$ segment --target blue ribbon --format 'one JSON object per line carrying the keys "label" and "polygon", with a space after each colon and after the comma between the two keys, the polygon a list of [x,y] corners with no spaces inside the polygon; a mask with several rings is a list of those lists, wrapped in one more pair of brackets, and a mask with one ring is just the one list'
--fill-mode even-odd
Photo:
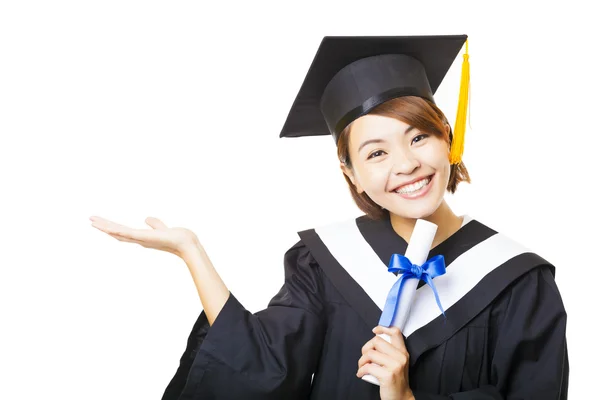
{"label": "blue ribbon", "polygon": [[413,264],[407,257],[399,254],[393,254],[388,265],[388,271],[393,273],[396,272],[402,274],[392,287],[388,295],[382,314],[380,318],[379,325],[386,327],[390,327],[395,316],[400,295],[404,282],[408,279],[415,278],[419,280],[424,280],[432,289],[439,307],[445,317],[444,310],[439,299],[438,293],[433,283],[433,278],[442,275],[446,273],[445,262],[443,255],[438,255],[433,257],[428,260],[421,266]]}

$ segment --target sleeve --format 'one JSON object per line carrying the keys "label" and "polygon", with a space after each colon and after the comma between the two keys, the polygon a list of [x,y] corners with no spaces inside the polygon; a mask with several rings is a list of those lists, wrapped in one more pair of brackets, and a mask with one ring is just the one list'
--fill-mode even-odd
{"label": "sleeve", "polygon": [[515,399],[538,400],[567,400],[569,368],[566,339],[566,312],[550,267],[536,268],[525,275],[513,286],[508,295],[503,320],[498,328],[496,346],[491,363],[492,378],[494,384],[476,389],[444,396],[414,392],[415,400],[504,400]]}
{"label": "sleeve", "polygon": [[311,380],[319,359],[324,336],[324,307],[321,270],[305,245],[300,241],[286,252],[284,259],[285,281],[279,292],[269,303],[266,309],[254,314],[247,311],[232,293],[211,327],[203,311],[196,322],[188,339],[187,346],[175,375],[165,390],[162,400],[207,399],[304,399],[308,397],[311,385]]}

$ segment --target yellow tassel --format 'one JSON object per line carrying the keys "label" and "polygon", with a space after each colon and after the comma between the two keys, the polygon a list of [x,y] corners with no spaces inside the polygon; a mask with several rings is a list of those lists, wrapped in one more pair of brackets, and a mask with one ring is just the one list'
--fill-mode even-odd
{"label": "yellow tassel", "polygon": [[455,127],[453,131],[453,139],[450,154],[450,164],[459,164],[462,160],[462,156],[464,148],[464,139],[466,127],[467,112],[468,106],[469,96],[470,68],[468,50],[468,39],[466,42],[466,50],[463,59],[458,107],[455,123]]}

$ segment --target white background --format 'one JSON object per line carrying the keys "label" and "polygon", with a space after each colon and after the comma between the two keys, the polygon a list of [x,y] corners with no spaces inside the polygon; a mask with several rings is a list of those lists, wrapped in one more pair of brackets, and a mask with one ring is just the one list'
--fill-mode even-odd
{"label": "white background", "polygon": [[[264,308],[283,282],[282,254],[297,241],[296,231],[359,215],[338,169],[332,138],[278,139],[284,121],[323,35],[468,34],[471,63],[471,111],[464,158],[474,183],[460,185],[457,195],[447,198],[456,213],[467,213],[528,246],[557,266],[557,281],[569,314],[570,399],[584,399],[598,390],[594,370],[600,354],[592,325],[597,323],[600,300],[595,286],[598,215],[595,196],[599,153],[597,54],[599,31],[593,7],[573,0],[559,6],[549,2],[418,2],[414,1],[289,3],[170,1],[12,1],[0,5],[0,393],[2,399],[158,399],[176,370],[190,330],[202,307],[185,263],[173,255],[116,240],[92,227],[88,217],[95,214],[140,229],[148,215],[158,217],[170,226],[185,226],[196,232],[228,287],[252,312]],[[459,56],[435,97],[453,124],[456,110],[461,60]]]}

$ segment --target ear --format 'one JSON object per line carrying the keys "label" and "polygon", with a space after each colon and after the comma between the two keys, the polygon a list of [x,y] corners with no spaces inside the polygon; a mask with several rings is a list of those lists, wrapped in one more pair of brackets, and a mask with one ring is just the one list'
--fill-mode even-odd
{"label": "ear", "polygon": [[342,162],[340,162],[340,167],[343,173],[349,178],[352,183],[356,188],[357,192],[360,194],[364,191],[358,182],[354,174],[354,171],[345,164]]}
{"label": "ear", "polygon": [[450,133],[451,129],[450,125],[446,123],[445,125],[444,123],[444,129],[445,127],[446,134],[449,139],[448,144],[448,150],[450,153],[451,146],[450,137]]}

